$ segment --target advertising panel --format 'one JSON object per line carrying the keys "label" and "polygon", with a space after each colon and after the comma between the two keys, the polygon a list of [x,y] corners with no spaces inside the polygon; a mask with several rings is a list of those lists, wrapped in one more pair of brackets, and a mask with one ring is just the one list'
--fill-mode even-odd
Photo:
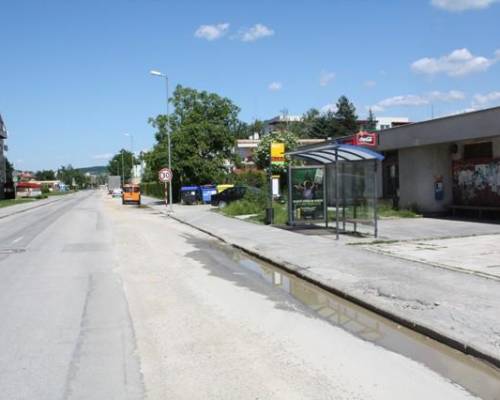
{"label": "advertising panel", "polygon": [[285,151],[285,147],[284,143],[275,142],[271,142],[271,163],[272,165],[283,166],[285,162],[285,158],[284,155]]}
{"label": "advertising panel", "polygon": [[316,221],[323,220],[325,216],[324,213],[324,167],[320,166],[310,166],[312,167],[294,168],[291,171],[291,182],[292,188],[291,192],[292,198],[292,213],[293,221]]}

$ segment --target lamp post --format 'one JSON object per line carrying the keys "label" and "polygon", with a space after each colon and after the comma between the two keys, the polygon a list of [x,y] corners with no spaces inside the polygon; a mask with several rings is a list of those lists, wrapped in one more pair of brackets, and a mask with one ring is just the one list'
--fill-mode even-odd
{"label": "lamp post", "polygon": [[121,151],[121,165],[122,169],[121,167],[122,177],[122,189],[125,183],[124,178],[124,167],[123,152],[123,148]]}
{"label": "lamp post", "polygon": [[[171,172],[171,139],[170,134],[169,111],[169,89],[168,76],[156,70],[150,70],[150,74],[154,76],[160,77],[165,79],[166,89],[166,105],[167,121],[166,126],[168,146],[168,167]],[[172,204],[173,200],[172,191],[172,182],[169,182],[168,187],[169,185],[169,212],[173,212]]]}
{"label": "lamp post", "polygon": [[131,143],[130,152],[131,150],[131,178],[132,180],[135,176],[134,169],[134,162],[133,143],[133,135],[128,133],[124,133],[124,136],[129,137],[130,137]]}

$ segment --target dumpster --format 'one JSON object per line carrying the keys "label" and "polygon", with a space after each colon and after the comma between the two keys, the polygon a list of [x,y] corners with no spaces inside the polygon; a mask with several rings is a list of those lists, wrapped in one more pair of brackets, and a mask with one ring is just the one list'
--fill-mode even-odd
{"label": "dumpster", "polygon": [[181,204],[190,205],[196,204],[200,202],[201,202],[201,190],[199,186],[183,186],[180,190],[180,194]]}
{"label": "dumpster", "polygon": [[231,188],[235,186],[232,184],[220,184],[216,186],[217,192],[218,193],[220,193],[229,188]]}
{"label": "dumpster", "polygon": [[201,185],[202,202],[205,204],[210,204],[212,195],[213,195],[217,194],[217,190],[215,185],[203,185],[202,187]]}

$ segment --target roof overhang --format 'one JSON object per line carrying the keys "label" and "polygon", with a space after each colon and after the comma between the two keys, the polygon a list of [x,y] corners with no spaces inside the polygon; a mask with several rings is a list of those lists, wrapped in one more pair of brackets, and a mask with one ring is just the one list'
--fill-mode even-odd
{"label": "roof overhang", "polygon": [[374,160],[375,161],[384,159],[383,155],[372,150],[359,146],[334,143],[328,143],[330,144],[325,144],[313,146],[286,153],[287,156],[292,157],[296,157],[317,162],[321,164],[330,164],[339,161],[353,162]]}

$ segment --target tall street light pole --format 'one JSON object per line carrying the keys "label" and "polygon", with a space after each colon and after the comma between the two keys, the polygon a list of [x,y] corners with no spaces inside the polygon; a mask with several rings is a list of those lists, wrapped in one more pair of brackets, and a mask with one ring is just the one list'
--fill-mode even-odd
{"label": "tall street light pole", "polygon": [[[166,126],[168,146],[168,167],[171,172],[171,136],[170,132],[169,109],[169,86],[168,79],[167,75],[160,72],[156,70],[151,70],[150,73],[151,75],[160,77],[165,79],[166,89],[166,103],[167,121]],[[173,213],[172,202],[173,204],[172,186],[172,182],[169,182],[168,187],[169,185],[169,211]]]}
{"label": "tall street light pole", "polygon": [[132,180],[135,176],[134,160],[133,145],[133,135],[128,133],[124,133],[124,136],[129,137],[130,137],[131,143],[130,152],[131,150],[131,178]]}
{"label": "tall street light pole", "polygon": [[123,152],[123,148],[121,151],[121,165],[122,169],[121,167],[122,177],[122,188],[125,183],[124,178],[124,167]]}

